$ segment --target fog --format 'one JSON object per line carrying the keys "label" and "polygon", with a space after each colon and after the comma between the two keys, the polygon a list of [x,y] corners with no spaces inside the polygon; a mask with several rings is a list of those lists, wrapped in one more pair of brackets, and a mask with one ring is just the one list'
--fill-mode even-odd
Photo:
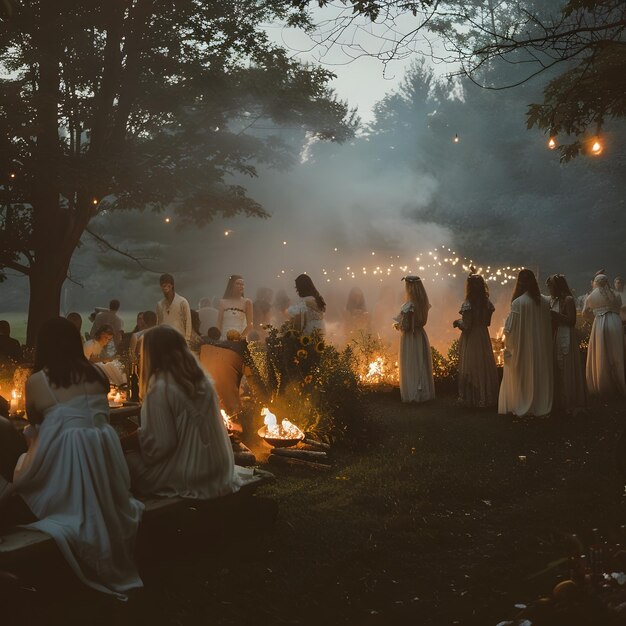
{"label": "fog", "polygon": [[[175,276],[177,290],[196,308],[201,297],[221,297],[230,273],[244,275],[247,295],[254,299],[257,288],[283,289],[295,300],[294,277],[306,271],[328,302],[328,318],[334,339],[342,341],[342,323],[348,292],[355,285],[364,290],[367,307],[372,313],[384,287],[386,308],[378,332],[390,338],[391,320],[402,302],[403,274],[419,274],[425,282],[432,307],[427,329],[434,345],[444,350],[459,333],[451,327],[463,299],[465,278],[470,261],[488,277],[496,312],[492,327],[494,336],[508,312],[515,268],[526,266],[538,272],[541,286],[549,274],[562,271],[581,294],[595,271],[603,266],[611,277],[626,271],[623,162],[624,125],[614,125],[607,135],[607,149],[601,159],[582,157],[569,164],[559,164],[558,155],[546,149],[544,136],[525,129],[525,109],[541,88],[493,93],[466,87],[462,100],[433,94],[432,84],[418,89],[424,70],[418,68],[399,94],[390,96],[377,107],[374,121],[347,144],[295,142],[291,168],[287,172],[260,168],[258,179],[238,179],[272,216],[268,219],[239,217],[227,220],[217,218],[206,228],[181,227],[175,215],[134,211],[104,213],[90,226],[119,249],[140,257],[142,266],[97,243],[87,233],[71,264],[71,278],[64,287],[62,310],[86,311],[118,297],[125,311],[153,310],[160,297],[158,274],[167,271]],[[2,287],[6,311],[27,309],[27,280],[12,275]]]}

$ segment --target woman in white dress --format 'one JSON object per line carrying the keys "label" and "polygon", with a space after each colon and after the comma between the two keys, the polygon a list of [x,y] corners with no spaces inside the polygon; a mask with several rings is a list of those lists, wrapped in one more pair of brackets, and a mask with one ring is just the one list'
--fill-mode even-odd
{"label": "woman in white dress", "polygon": [[512,413],[518,416],[547,416],[551,413],[553,398],[553,387],[552,336],[549,298],[541,295],[535,276],[531,270],[523,269],[519,273],[512,300],[511,311],[505,323],[505,341],[503,378],[499,393],[498,410],[500,414]]}
{"label": "woman in white dress", "polygon": [[310,335],[314,333],[324,335],[325,331],[324,314],[326,308],[326,304],[323,298],[315,287],[311,278],[305,274],[301,274],[295,280],[296,291],[300,297],[300,301],[286,309],[294,327],[305,335]]}
{"label": "woman in white dress", "polygon": [[546,284],[550,292],[551,298],[550,303],[551,309],[553,336],[553,352],[555,377],[554,386],[554,406],[560,410],[569,413],[586,406],[586,387],[581,362],[578,336],[576,330],[576,303],[566,280],[562,274],[556,274],[546,279]]}
{"label": "woman in white dress", "polygon": [[458,403],[465,406],[482,407],[491,407],[497,404],[499,383],[496,365],[488,329],[495,308],[489,298],[489,290],[483,277],[478,274],[472,274],[467,278],[465,299],[460,310],[462,318],[454,322],[453,326],[459,328],[462,332],[459,344],[458,387]]}
{"label": "woman in white dress", "polygon": [[221,332],[221,338],[225,340],[229,331],[233,330],[238,332],[241,338],[245,338],[247,334],[253,327],[253,305],[251,300],[244,297],[244,290],[245,286],[244,279],[239,275],[231,275],[229,279],[223,298],[219,301],[217,326]]}
{"label": "woman in white dress", "polygon": [[417,276],[410,275],[403,278],[405,282],[406,302],[401,308],[399,315],[394,318],[396,322],[395,326],[401,333],[399,360],[400,395],[403,402],[422,402],[433,399],[435,395],[432,367],[432,354],[429,340],[424,328],[427,322],[430,305],[422,280]]}
{"label": "woman in white dress", "polygon": [[585,301],[583,316],[589,318],[593,316],[593,321],[589,343],[586,366],[587,387],[590,394],[603,396],[620,395],[626,395],[626,385],[624,377],[624,338],[620,314],[622,303],[620,295],[610,288],[607,277],[603,274],[598,274],[594,280],[594,288]]}
{"label": "woman in white dress", "polygon": [[29,450],[19,458],[13,477],[13,482],[3,494],[3,498],[13,492],[20,496],[39,520],[27,526],[51,534],[65,558],[80,580],[94,589],[123,598],[128,590],[143,586],[133,560],[134,543],[143,508],[143,504],[131,496],[129,474],[117,433],[109,424],[108,379],[84,357],[80,337],[75,326],[65,318],[56,318],[44,323],[38,336],[34,372],[26,382],[26,409],[31,426],[27,427]]}
{"label": "woman in white dress", "polygon": [[183,336],[169,326],[160,326],[146,331],[143,339],[140,393],[143,400],[141,411],[141,426],[136,433],[123,439],[124,449],[139,448],[128,452],[127,459],[133,488],[140,493],[203,499],[215,498],[238,491],[241,484],[227,432],[219,410],[217,396],[212,384],[188,348]]}

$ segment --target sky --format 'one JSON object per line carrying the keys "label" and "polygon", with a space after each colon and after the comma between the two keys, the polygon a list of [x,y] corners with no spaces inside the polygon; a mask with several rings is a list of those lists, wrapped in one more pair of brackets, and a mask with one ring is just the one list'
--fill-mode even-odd
{"label": "sky", "polygon": [[[364,123],[372,122],[374,105],[393,89],[397,88],[405,72],[413,61],[421,55],[418,54],[399,59],[395,59],[385,64],[374,56],[361,54],[354,49],[354,43],[373,53],[381,49],[381,40],[375,35],[388,33],[388,29],[370,23],[364,18],[358,19],[358,28],[351,28],[332,46],[319,44],[319,39],[324,39],[330,28],[329,24],[336,18],[348,18],[351,14],[350,10],[332,3],[327,7],[321,9],[315,6],[311,13],[319,28],[309,35],[300,29],[288,28],[278,24],[267,24],[266,28],[271,40],[292,51],[293,56],[304,62],[314,62],[320,64],[334,73],[336,77],[331,84],[341,99],[347,100],[352,107],[357,107],[359,115]],[[409,30],[412,20],[405,17],[399,22],[404,30]],[[438,65],[438,72],[442,73],[447,70],[444,66]],[[349,42],[352,46],[341,46],[342,42]]]}

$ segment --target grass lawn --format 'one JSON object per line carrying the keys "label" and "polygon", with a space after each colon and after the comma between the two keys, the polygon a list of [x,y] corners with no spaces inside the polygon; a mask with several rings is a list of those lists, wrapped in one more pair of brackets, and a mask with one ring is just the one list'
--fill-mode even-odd
{"label": "grass lawn", "polygon": [[[263,488],[257,503],[222,520],[184,520],[145,539],[141,562],[146,588],[124,604],[85,590],[59,571],[42,568],[35,583],[36,591],[22,591],[18,597],[20,626],[55,624],[170,624],[174,625],[295,624],[408,624],[425,625],[466,624],[490,626],[515,614],[513,605],[547,595],[566,569],[547,566],[567,554],[567,534],[576,533],[589,544],[593,527],[616,542],[621,524],[626,523],[626,501],[613,462],[616,438],[625,426],[624,402],[595,406],[587,416],[570,419],[519,420],[484,411],[456,408],[453,395],[425,405],[402,405],[396,393],[370,396],[369,445],[339,454],[333,472],[316,475],[304,470],[272,468],[278,481]],[[279,504],[276,522],[268,527],[266,521],[274,503]]]}

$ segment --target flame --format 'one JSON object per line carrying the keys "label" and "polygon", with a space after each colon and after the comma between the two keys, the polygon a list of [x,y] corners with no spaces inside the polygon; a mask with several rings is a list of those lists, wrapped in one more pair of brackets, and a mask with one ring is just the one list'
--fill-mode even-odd
{"label": "flame", "polygon": [[271,412],[266,406],[261,410],[261,415],[264,416],[264,421],[266,429],[266,435],[269,437],[279,439],[300,439],[304,438],[304,433],[295,425],[286,419],[283,419],[279,426],[276,415]]}
{"label": "flame", "polygon": [[230,417],[225,411],[224,409],[220,409],[221,415],[227,430],[232,430],[233,426]]}
{"label": "flame", "polygon": [[372,362],[368,366],[368,371],[365,377],[366,380],[370,380],[383,377],[384,375],[384,365],[383,358],[379,356]]}

